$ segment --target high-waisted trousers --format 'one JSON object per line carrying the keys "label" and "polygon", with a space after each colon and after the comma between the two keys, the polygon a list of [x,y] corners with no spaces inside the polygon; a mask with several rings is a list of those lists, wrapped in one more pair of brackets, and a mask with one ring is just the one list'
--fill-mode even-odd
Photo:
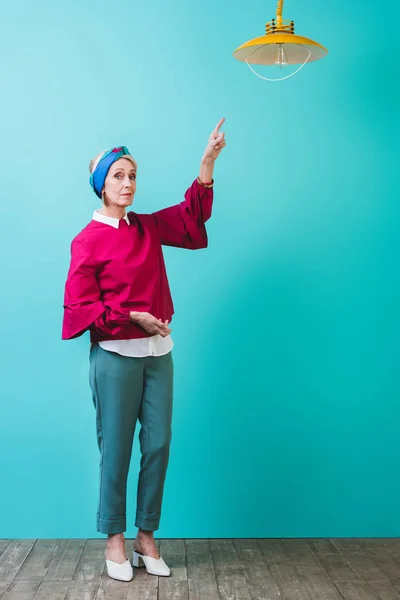
{"label": "high-waisted trousers", "polygon": [[144,530],[154,531],[159,528],[163,493],[170,449],[173,394],[173,366],[172,351],[162,356],[130,357],[106,350],[95,343],[91,346],[89,358],[89,378],[96,415],[97,440],[100,452],[100,486],[97,516],[97,531],[109,534],[124,532],[126,528],[126,501],[127,481],[137,418],[141,425],[139,436],[141,458],[138,482],[135,526]]}

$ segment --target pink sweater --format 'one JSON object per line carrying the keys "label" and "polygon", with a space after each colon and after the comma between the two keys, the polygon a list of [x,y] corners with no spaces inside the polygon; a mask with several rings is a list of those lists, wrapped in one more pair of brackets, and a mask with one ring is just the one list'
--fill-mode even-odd
{"label": "pink sweater", "polygon": [[149,333],[128,318],[130,311],[148,312],[158,318],[171,321],[174,310],[163,257],[162,245],[179,247],[193,250],[207,247],[208,243],[205,222],[212,216],[213,188],[205,188],[195,180],[187,191],[183,202],[150,214],[139,214],[132,211],[127,212],[131,226],[112,228],[103,223],[93,220],[72,240],[70,265],[65,286],[62,340],[76,338],[89,329],[91,342],[149,337]]}

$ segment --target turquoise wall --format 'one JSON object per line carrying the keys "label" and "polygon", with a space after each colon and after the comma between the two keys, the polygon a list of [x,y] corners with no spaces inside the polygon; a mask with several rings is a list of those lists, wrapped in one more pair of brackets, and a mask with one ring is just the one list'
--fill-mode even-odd
{"label": "turquoise wall", "polygon": [[[274,16],[275,1],[186,3],[182,0],[112,3],[88,0],[64,3],[23,1],[2,7],[1,121],[1,313],[0,537],[94,537],[98,486],[98,459],[94,414],[88,379],[89,334],[70,342],[61,341],[63,290],[69,263],[70,240],[86,225],[98,203],[88,184],[88,162],[99,150],[115,144],[127,144],[140,165],[134,211],[149,212],[181,201],[196,174],[210,131],[224,115],[227,144],[215,167],[215,207],[208,225],[209,249],[193,252],[166,247],[165,256],[176,312],[172,323],[176,380],[172,446],[159,537],[240,537],[399,536],[400,380],[399,360],[400,316],[398,144],[399,133],[398,52],[394,34],[379,26],[379,19],[400,17],[397,2],[388,1],[386,18],[379,2],[286,0],[283,17],[296,20],[296,32],[317,39],[331,50],[326,59],[306,66],[297,76],[282,83],[265,83],[232,57],[232,51],[243,42],[262,33],[265,22]],[[129,484],[128,537],[135,535],[136,480],[139,464],[137,429]]]}

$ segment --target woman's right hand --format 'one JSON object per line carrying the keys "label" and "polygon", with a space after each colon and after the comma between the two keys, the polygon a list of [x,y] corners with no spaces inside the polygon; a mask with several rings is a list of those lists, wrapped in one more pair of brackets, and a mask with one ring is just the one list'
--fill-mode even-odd
{"label": "woman's right hand", "polygon": [[131,320],[139,325],[149,333],[153,335],[157,335],[158,334],[165,338],[167,336],[171,333],[172,329],[168,328],[168,319],[164,322],[160,319],[158,319],[149,313],[147,312],[141,312],[131,311],[130,316]]}

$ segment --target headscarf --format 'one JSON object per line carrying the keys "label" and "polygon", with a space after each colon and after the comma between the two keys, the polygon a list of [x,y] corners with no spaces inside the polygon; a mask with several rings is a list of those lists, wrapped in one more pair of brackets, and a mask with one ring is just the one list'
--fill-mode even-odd
{"label": "headscarf", "polygon": [[111,148],[103,152],[92,172],[89,181],[92,188],[98,197],[102,199],[102,190],[109,170],[112,164],[121,157],[126,156],[137,169],[137,165],[126,146],[117,147]]}

